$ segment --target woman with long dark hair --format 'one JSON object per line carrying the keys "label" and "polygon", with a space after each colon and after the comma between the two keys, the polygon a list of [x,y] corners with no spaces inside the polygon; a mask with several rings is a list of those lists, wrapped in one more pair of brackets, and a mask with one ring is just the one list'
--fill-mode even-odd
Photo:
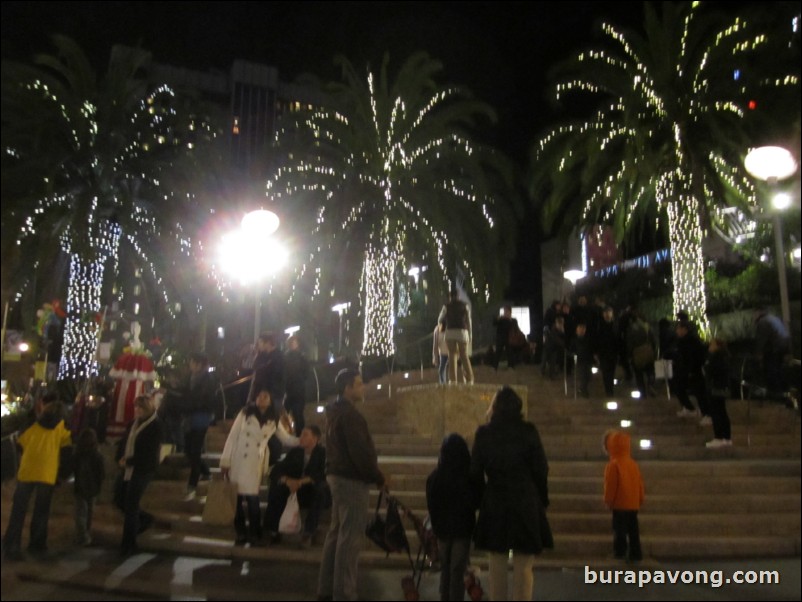
{"label": "woman with long dark hair", "polygon": [[451,433],[444,438],[441,447],[437,467],[429,476],[426,483],[426,500],[433,531],[437,538],[439,559],[441,564],[440,589],[440,600],[463,600],[465,592],[463,577],[469,563],[471,538],[475,525],[475,514],[478,503],[478,487],[471,480],[471,458],[467,443],[463,437],[456,433]]}
{"label": "woman with long dark hair", "polygon": [[[474,539],[477,548],[489,551],[489,594],[491,600],[530,600],[532,596],[534,559],[544,548],[553,548],[553,539],[545,511],[549,504],[548,491],[548,462],[537,430],[532,423],[524,421],[522,414],[522,401],[512,388],[505,386],[498,391],[493,400],[488,423],[479,427],[476,432],[472,454],[471,474],[474,480],[484,485]],[[507,572],[509,551],[513,551],[513,596],[507,596]]]}

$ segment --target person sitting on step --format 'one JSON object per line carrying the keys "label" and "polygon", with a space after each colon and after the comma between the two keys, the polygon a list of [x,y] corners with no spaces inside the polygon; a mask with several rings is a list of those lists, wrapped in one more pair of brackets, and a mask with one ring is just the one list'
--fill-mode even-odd
{"label": "person sitting on step", "polygon": [[273,468],[270,475],[270,487],[268,493],[268,504],[264,519],[264,527],[270,538],[271,544],[280,542],[279,523],[291,493],[297,494],[300,508],[308,508],[302,533],[301,546],[306,547],[310,546],[317,531],[321,512],[331,504],[330,494],[325,475],[326,454],[325,447],[320,444],[322,434],[319,426],[311,425],[304,428],[301,433],[299,447],[292,449]]}

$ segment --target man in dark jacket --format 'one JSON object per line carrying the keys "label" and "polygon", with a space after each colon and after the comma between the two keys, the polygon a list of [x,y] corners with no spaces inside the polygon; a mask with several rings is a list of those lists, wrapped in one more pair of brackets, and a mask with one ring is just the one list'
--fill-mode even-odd
{"label": "man in dark jacket", "polygon": [[189,359],[190,374],[188,386],[185,395],[186,424],[187,430],[184,435],[185,450],[190,466],[190,473],[185,501],[194,499],[198,482],[201,477],[208,479],[210,474],[210,469],[203,460],[202,456],[207,430],[214,417],[215,392],[216,387],[212,375],[208,369],[208,357],[203,353],[193,353]]}
{"label": "man in dark jacket", "polygon": [[300,437],[300,446],[290,450],[284,458],[276,464],[270,474],[271,485],[268,494],[268,504],[265,516],[265,531],[269,533],[274,544],[279,540],[278,530],[280,519],[290,495],[296,493],[300,508],[308,508],[301,539],[301,547],[308,547],[316,533],[321,512],[331,501],[325,474],[326,450],[320,443],[322,432],[318,426],[310,425],[302,430]]}
{"label": "man in dark jacket", "polygon": [[678,413],[680,417],[696,417],[698,414],[690,400],[691,393],[696,397],[702,416],[702,424],[712,424],[706,402],[706,389],[703,372],[703,367],[706,359],[707,349],[696,333],[696,331],[689,322],[680,319],[675,326],[676,340],[676,351],[671,386],[682,407]]}
{"label": "man in dark jacket", "polygon": [[304,409],[305,405],[306,385],[308,370],[308,363],[306,358],[300,350],[300,340],[295,336],[291,336],[287,342],[287,350],[284,357],[286,392],[284,407],[291,416],[296,436],[300,436],[305,426]]}
{"label": "man in dark jacket", "polygon": [[614,317],[614,313],[613,308],[608,306],[603,309],[602,318],[598,326],[597,335],[595,339],[595,349],[598,357],[605,389],[605,395],[610,396],[614,396],[614,388],[616,367],[618,362],[619,350],[619,335]]}
{"label": "man in dark jacket", "polygon": [[279,347],[279,342],[275,333],[267,332],[260,335],[258,341],[258,353],[254,361],[254,376],[248,402],[253,402],[256,392],[266,389],[270,392],[271,400],[279,407],[283,407],[285,392],[285,372],[284,357]]}
{"label": "man in dark jacket", "polygon": [[576,379],[577,393],[585,398],[589,397],[589,384],[592,372],[593,358],[593,349],[592,342],[587,332],[587,325],[580,321],[576,326],[575,335],[571,344],[571,350],[575,358],[576,366]]}
{"label": "man in dark jacket", "polygon": [[364,387],[361,376],[358,371],[351,369],[341,370],[335,380],[338,398],[326,407],[327,479],[332,495],[332,513],[331,524],[324,546],[318,585],[318,599],[357,600],[358,557],[363,545],[365,529],[368,519],[369,488],[372,483],[381,488],[385,488],[385,478],[378,466],[376,450],[365,419],[357,410],[354,404],[363,399]]}
{"label": "man in dark jacket", "polygon": [[519,327],[516,319],[512,318],[512,313],[511,306],[505,304],[502,315],[495,317],[493,323],[496,329],[496,354],[494,362],[494,367],[497,371],[500,360],[507,360],[509,367],[514,367],[517,359],[516,354],[510,344],[510,336],[511,332],[519,331]]}
{"label": "man in dark jacket", "polygon": [[758,308],[754,315],[754,320],[756,329],[755,352],[761,368],[763,384],[766,389],[766,394],[771,397],[784,395],[787,391],[787,385],[782,368],[791,349],[789,331],[781,319],[769,313],[763,308]]}

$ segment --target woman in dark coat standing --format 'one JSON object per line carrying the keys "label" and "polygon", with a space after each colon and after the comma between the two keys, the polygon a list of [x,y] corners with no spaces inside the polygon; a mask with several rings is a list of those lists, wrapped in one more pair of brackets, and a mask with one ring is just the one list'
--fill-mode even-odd
{"label": "woman in dark coat standing", "polygon": [[[553,537],[544,511],[548,506],[548,464],[538,432],[534,425],[522,419],[522,399],[509,387],[505,386],[498,391],[491,406],[489,423],[477,429],[473,446],[471,470],[473,479],[485,484],[474,539],[477,548],[489,551],[489,594],[491,600],[532,600],[534,558],[545,548],[553,548]],[[514,576],[512,597],[507,596],[507,569],[510,549],[513,553]]]}

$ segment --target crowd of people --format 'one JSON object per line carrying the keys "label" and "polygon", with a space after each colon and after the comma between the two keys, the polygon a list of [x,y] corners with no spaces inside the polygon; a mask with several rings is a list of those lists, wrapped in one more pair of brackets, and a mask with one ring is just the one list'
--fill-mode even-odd
{"label": "crowd of people", "polygon": [[[259,546],[281,544],[280,520],[292,495],[307,512],[300,533],[300,546],[309,547],[317,535],[322,511],[331,506],[331,522],[323,544],[318,587],[319,599],[356,599],[359,553],[363,546],[370,487],[389,491],[390,478],[379,469],[377,452],[366,421],[356,407],[365,395],[360,371],[344,368],[335,379],[337,398],[326,406],[325,443],[321,428],[304,423],[306,362],[297,339],[291,336],[283,353],[277,335],[266,333],[259,336],[247,404],[236,414],[220,459],[220,475],[235,486],[237,498],[233,527],[237,545]],[[548,462],[536,427],[522,417],[522,399],[506,385],[493,398],[485,424],[477,426],[471,451],[464,437],[452,432],[442,442],[437,466],[426,481],[426,500],[441,563],[440,594],[442,600],[463,599],[472,546],[488,553],[490,599],[531,599],[534,557],[554,544],[548,520]],[[655,361],[672,360],[671,389],[679,403],[678,417],[692,417],[713,426],[714,438],[706,446],[715,449],[733,445],[726,405],[730,383],[730,361],[726,341],[714,336],[705,344],[697,326],[681,311],[673,322],[662,320],[656,332],[635,307],[618,315],[600,300],[591,307],[581,295],[575,306],[555,301],[545,314],[541,374],[552,379],[565,370],[575,370],[578,394],[589,397],[592,366],[600,367],[605,396],[615,395],[619,367],[627,379],[634,379],[642,398],[654,395]],[[153,516],[141,509],[141,500],[160,463],[162,443],[169,441],[183,449],[190,467],[185,502],[195,498],[198,482],[212,474],[202,457],[207,433],[216,418],[216,384],[204,353],[190,355],[188,377],[169,392],[160,410],[155,394],[137,396],[134,402],[134,418],[116,446],[117,475],[112,496],[123,517],[120,550],[124,556],[138,552],[137,537],[153,523]],[[85,403],[73,433],[65,426],[64,408],[52,392],[39,405],[36,422],[17,438],[22,452],[10,521],[3,540],[5,558],[21,560],[22,527],[30,497],[36,495],[27,551],[34,556],[46,553],[51,498],[65,450],[74,442],[75,544],[90,546],[93,509],[105,478],[105,464],[97,446],[106,434],[97,410],[104,402]],[[643,483],[626,432],[605,432],[603,448],[610,458],[604,473],[604,502],[612,512],[614,556],[634,561],[642,559],[637,513],[644,499]],[[453,292],[433,333],[433,359],[441,383],[456,382],[459,364],[465,383],[473,383],[470,349],[472,328],[469,307]],[[777,367],[789,350],[789,338],[782,322],[762,310],[755,313],[758,336],[756,348],[767,387],[784,387]],[[517,349],[526,340],[507,306],[496,320],[495,365],[517,363]],[[264,477],[268,477],[267,511],[261,514],[260,494]],[[508,558],[513,557],[513,590],[507,593]]]}

